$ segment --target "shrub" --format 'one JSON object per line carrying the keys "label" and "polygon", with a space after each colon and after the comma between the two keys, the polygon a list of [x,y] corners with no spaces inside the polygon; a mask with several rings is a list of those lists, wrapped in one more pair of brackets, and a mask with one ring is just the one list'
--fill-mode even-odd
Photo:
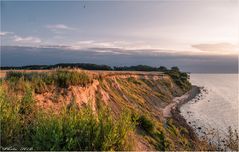
{"label": "shrub", "polygon": [[85,86],[90,83],[92,82],[92,80],[85,72],[69,71],[60,71],[62,70],[58,71],[54,73],[53,74],[54,80],[55,80],[57,85],[60,87],[61,87],[65,88],[70,86],[71,85],[78,85]]}
{"label": "shrub", "polygon": [[189,81],[189,76],[188,74],[184,72],[180,72],[179,68],[177,67],[172,67],[170,71],[169,69],[166,73],[167,74],[171,77],[176,84],[185,92],[191,89],[191,83]]}
{"label": "shrub", "polygon": [[138,126],[145,131],[149,133],[152,133],[154,129],[154,125],[152,121],[145,116],[143,115],[141,115],[137,120]]}
{"label": "shrub", "polygon": [[156,149],[161,151],[165,151],[174,149],[174,145],[172,141],[166,137],[164,133],[162,132],[158,132],[158,131],[154,133],[155,138],[156,136],[157,144]]}
{"label": "shrub", "polygon": [[133,120],[136,120],[137,126],[138,127],[141,129],[143,129],[145,132],[146,138],[153,139],[152,143],[153,143],[156,149],[160,151],[170,150],[174,149],[174,145],[173,143],[165,134],[160,128],[156,128],[156,126],[154,122],[144,115],[137,117],[137,115],[133,115]]}

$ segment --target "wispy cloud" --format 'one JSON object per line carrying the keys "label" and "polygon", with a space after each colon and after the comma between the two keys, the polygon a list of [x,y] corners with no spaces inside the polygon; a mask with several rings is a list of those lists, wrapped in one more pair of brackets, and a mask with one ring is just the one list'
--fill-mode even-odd
{"label": "wispy cloud", "polygon": [[213,44],[198,44],[192,45],[192,47],[198,49],[203,52],[214,53],[220,54],[224,54],[239,53],[239,46],[237,45],[236,45],[229,43],[217,43]]}
{"label": "wispy cloud", "polygon": [[145,42],[136,41],[132,42],[126,41],[100,41],[88,40],[86,41],[78,41],[74,43],[69,46],[71,49],[75,49],[75,50],[79,49],[88,48],[112,48],[126,50],[144,49],[152,49],[153,47],[149,45],[144,43]]}
{"label": "wispy cloud", "polygon": [[24,43],[30,44],[41,43],[42,41],[40,38],[36,37],[29,36],[27,37],[23,37],[16,35],[13,37],[15,42]]}
{"label": "wispy cloud", "polygon": [[76,28],[70,27],[66,25],[62,24],[52,24],[44,26],[49,29],[54,31],[61,30],[76,30]]}
{"label": "wispy cloud", "polygon": [[13,32],[0,32],[0,36],[5,36],[9,34],[13,34]]}

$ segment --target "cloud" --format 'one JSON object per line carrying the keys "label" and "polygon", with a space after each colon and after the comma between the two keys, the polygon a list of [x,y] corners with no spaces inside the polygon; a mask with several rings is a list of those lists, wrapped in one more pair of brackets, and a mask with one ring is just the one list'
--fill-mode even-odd
{"label": "cloud", "polygon": [[76,28],[70,27],[66,25],[62,24],[53,24],[51,25],[46,25],[46,29],[47,28],[53,31],[64,30],[76,30]]}
{"label": "cloud", "polygon": [[[165,67],[179,66],[183,71],[194,72],[223,73],[229,73],[238,72],[238,59],[237,55],[208,55],[210,56],[202,55],[174,54],[163,52],[156,56],[152,54],[150,54],[149,50],[140,51],[134,50],[135,54],[130,51],[118,49],[109,49],[102,48],[82,49],[78,51],[70,50],[66,48],[59,46],[59,48],[32,47],[10,46],[1,46],[2,60],[1,62],[2,66],[22,65],[43,64],[70,63],[86,63],[107,64],[111,66],[124,66],[131,65],[144,64],[154,66],[167,66]],[[131,52],[130,54],[122,54],[125,52]],[[114,53],[118,51],[118,54]]]}
{"label": "cloud", "polygon": [[12,32],[0,32],[0,36],[5,36],[9,34],[12,34]]}
{"label": "cloud", "polygon": [[[143,42],[139,41],[127,42],[129,41],[105,41],[87,40],[82,40],[80,41],[74,41],[69,43],[65,43],[63,46],[71,50],[75,50],[90,49],[94,48],[105,49],[119,49],[123,51],[124,50],[133,50],[131,51],[142,49],[146,50],[147,49],[156,49],[158,48],[154,48],[149,45],[148,45]],[[58,48],[59,45],[53,45],[49,45]]]}
{"label": "cloud", "polygon": [[111,48],[126,50],[144,49],[153,49],[153,47],[140,41],[129,42],[127,41],[99,41],[90,40],[86,41],[79,41],[75,42],[68,47],[75,50],[86,48]]}
{"label": "cloud", "polygon": [[192,45],[192,47],[198,49],[203,52],[214,53],[226,54],[235,53],[239,53],[239,48],[238,50],[239,46],[237,45],[236,45],[229,43],[217,43],[213,44],[198,44]]}
{"label": "cloud", "polygon": [[29,36],[27,37],[23,37],[16,35],[13,37],[15,42],[23,43],[32,44],[33,42],[33,44],[37,43],[41,43],[42,41],[40,38],[36,37]]}
{"label": "cloud", "polygon": [[56,49],[54,48],[61,49],[66,49],[70,47],[66,45],[41,45],[37,47],[42,48],[51,48]]}

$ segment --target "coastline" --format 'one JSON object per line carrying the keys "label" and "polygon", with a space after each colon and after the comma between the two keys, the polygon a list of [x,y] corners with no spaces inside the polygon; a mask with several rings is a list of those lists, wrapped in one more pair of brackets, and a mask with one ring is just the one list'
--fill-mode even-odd
{"label": "coastline", "polygon": [[[238,135],[236,131],[235,130],[235,135],[232,131],[231,137],[218,135],[220,134],[219,133],[213,131],[217,131],[213,128],[212,128],[211,132],[203,132],[203,136],[200,136],[197,131],[197,129],[193,127],[190,123],[188,125],[187,119],[183,115],[181,112],[180,108],[185,104],[192,100],[196,99],[196,102],[200,100],[197,96],[201,97],[200,96],[201,93],[205,92],[205,90],[203,87],[193,86],[192,85],[192,89],[183,95],[179,97],[175,97],[176,101],[177,99],[175,106],[171,109],[170,114],[171,112],[171,118],[175,121],[178,126],[186,128],[188,131],[188,136],[192,143],[195,143],[193,149],[199,151],[234,151],[238,150]],[[198,127],[201,131],[202,130],[200,125],[200,128]],[[212,138],[216,137],[215,138],[215,139]]]}
{"label": "coastline", "polygon": [[172,119],[177,126],[181,128],[181,127],[186,129],[188,133],[185,137],[190,141],[192,150],[199,151],[201,151],[216,150],[215,146],[213,145],[208,141],[204,139],[200,139],[200,138],[193,127],[189,125],[184,117],[181,112],[180,109],[183,105],[187,103],[201,94],[202,88],[197,86],[193,85],[191,89],[180,97],[175,97],[173,100],[174,102],[165,107],[164,111],[163,109],[164,119],[164,123],[167,124],[168,119]]}
{"label": "coastline", "polygon": [[180,97],[176,97],[176,103],[174,107],[172,107],[171,112],[171,118],[175,120],[179,125],[185,128],[189,131],[190,134],[189,135],[191,139],[195,141],[199,141],[199,139],[195,131],[187,122],[185,118],[181,115],[181,111],[180,110],[181,106],[185,104],[197,96],[201,91],[200,92],[200,87],[196,86],[192,86],[192,89],[182,96]]}

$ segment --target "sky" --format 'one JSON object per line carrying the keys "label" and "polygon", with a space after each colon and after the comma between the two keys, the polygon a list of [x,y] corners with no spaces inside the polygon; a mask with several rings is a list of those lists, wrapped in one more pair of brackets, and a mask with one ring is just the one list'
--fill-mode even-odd
{"label": "sky", "polygon": [[157,66],[161,65],[168,66],[177,65],[186,71],[201,72],[234,72],[238,70],[239,26],[238,11],[239,5],[237,0],[182,0],[136,1],[88,1],[83,1],[1,1],[1,65],[5,66],[33,64],[52,64],[62,62],[88,62],[100,64],[119,65],[126,65],[145,64]]}

